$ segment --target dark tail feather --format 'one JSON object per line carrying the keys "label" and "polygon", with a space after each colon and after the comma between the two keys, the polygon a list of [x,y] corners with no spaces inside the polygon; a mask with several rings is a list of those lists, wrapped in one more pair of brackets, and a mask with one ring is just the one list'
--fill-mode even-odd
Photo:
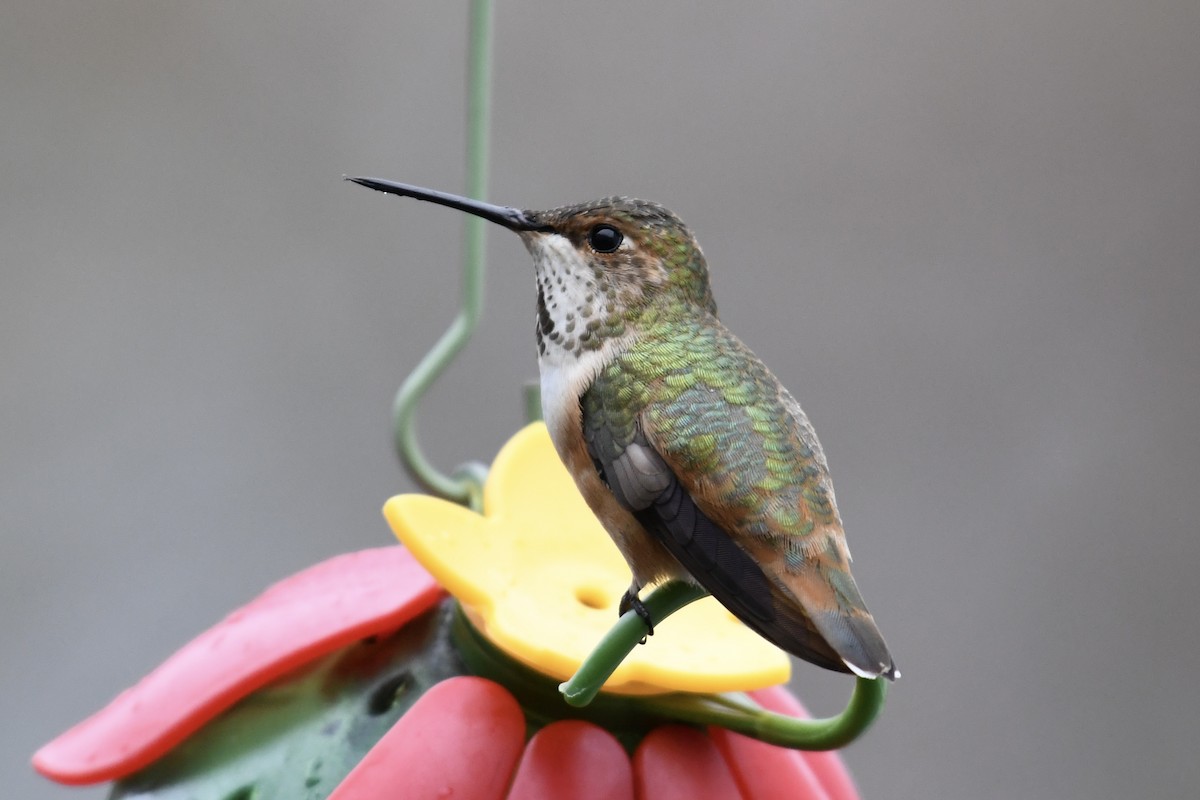
{"label": "dark tail feather", "polygon": [[855,613],[819,612],[814,620],[815,625],[821,630],[824,637],[840,655],[848,669],[861,677],[874,678],[882,676],[892,681],[899,676],[889,650],[870,614]]}
{"label": "dark tail feather", "polygon": [[781,588],[777,596],[777,607],[783,615],[804,618],[806,623],[817,630],[829,647],[835,651],[848,670],[862,677],[875,678],[881,676],[893,680],[898,676],[892,656],[848,569],[848,563],[836,564],[815,562],[810,564],[798,574],[789,575],[789,585]]}
{"label": "dark tail feather", "polygon": [[[819,576],[819,569],[798,577],[797,587],[786,587],[766,574],[758,562],[699,509],[675,479],[650,507],[634,513],[639,522],[661,542],[702,586],[746,625],[787,652],[819,666],[839,672],[852,672],[864,677],[896,677],[893,661],[848,572],[839,584],[844,594],[839,604],[828,581]],[[796,596],[807,587],[812,597]],[[823,611],[833,601],[834,610]]]}
{"label": "dark tail feather", "polygon": [[869,678],[883,677],[893,680],[899,675],[883,638],[869,613],[856,609],[848,613],[836,611],[818,612],[810,617],[790,592],[776,585],[772,587],[775,614],[772,620],[764,621],[740,615],[727,601],[721,600],[749,626],[782,649],[799,658],[828,669]]}

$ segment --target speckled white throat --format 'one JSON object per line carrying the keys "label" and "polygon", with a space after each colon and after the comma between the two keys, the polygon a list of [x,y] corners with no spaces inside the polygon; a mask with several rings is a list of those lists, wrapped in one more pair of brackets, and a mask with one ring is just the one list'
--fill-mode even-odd
{"label": "speckled white throat", "polygon": [[582,346],[580,337],[586,332],[588,322],[607,313],[603,288],[598,285],[601,278],[570,241],[559,233],[523,233],[522,238],[534,260],[539,302],[537,328],[541,390],[543,413],[551,437],[561,454],[568,430],[579,425],[579,399],[601,369],[628,346],[630,334],[609,338],[586,347]]}

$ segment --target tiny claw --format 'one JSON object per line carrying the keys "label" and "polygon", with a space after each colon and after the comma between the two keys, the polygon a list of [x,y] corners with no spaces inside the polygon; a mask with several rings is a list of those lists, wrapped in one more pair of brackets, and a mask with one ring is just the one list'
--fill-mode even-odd
{"label": "tiny claw", "polygon": [[638,594],[631,589],[626,592],[622,597],[619,606],[619,616],[624,616],[628,611],[632,610],[640,617],[647,627],[647,634],[640,639],[640,644],[645,644],[648,636],[654,635],[654,626],[653,621],[648,610],[639,598]]}

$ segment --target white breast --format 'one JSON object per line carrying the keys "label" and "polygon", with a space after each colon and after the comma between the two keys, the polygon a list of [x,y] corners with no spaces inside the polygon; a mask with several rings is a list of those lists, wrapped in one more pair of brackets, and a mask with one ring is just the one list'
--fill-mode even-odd
{"label": "white breast", "polygon": [[549,433],[561,455],[568,432],[579,430],[580,397],[601,370],[620,352],[627,346],[627,336],[606,342],[601,348],[570,354],[555,346],[547,347],[546,353],[539,357],[541,395],[543,414]]}

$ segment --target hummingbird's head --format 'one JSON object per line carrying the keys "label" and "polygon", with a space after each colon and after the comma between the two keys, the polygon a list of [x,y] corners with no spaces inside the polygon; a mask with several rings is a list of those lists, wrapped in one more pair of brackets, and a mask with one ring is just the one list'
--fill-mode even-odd
{"label": "hummingbird's head", "polygon": [[492,221],[518,233],[535,261],[539,291],[539,309],[562,310],[564,323],[567,315],[594,319],[596,315],[637,315],[642,308],[653,307],[661,314],[671,310],[716,312],[704,256],[692,233],[677,216],[659,204],[620,196],[542,211],[530,211],[495,205],[420,187],[372,178],[347,178],[352,181],[377,190],[446,205]]}
{"label": "hummingbird's head", "polygon": [[705,259],[693,234],[677,216],[657,203],[623,197],[616,197],[543,211],[522,212],[536,227],[517,230],[535,262],[539,288],[550,304],[560,295],[582,293],[631,313],[650,305],[661,311],[674,307],[693,312],[698,309],[715,313]]}

